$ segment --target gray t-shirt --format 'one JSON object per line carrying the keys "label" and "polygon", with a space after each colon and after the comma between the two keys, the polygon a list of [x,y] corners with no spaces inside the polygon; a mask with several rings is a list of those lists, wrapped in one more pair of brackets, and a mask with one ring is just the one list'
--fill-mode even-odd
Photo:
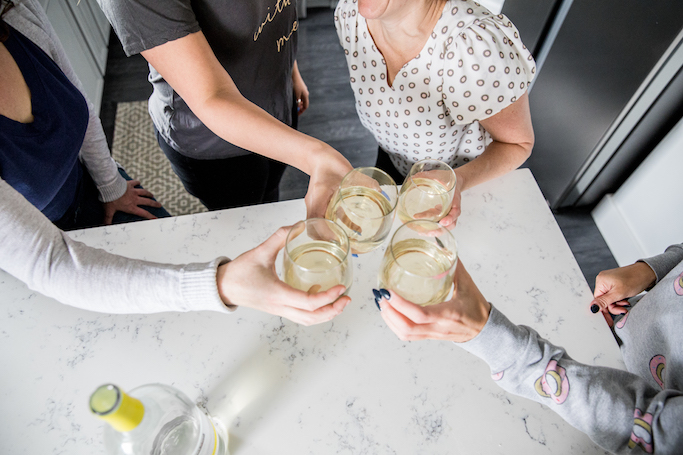
{"label": "gray t-shirt", "polygon": [[[282,122],[291,125],[293,97],[291,73],[296,56],[298,23],[295,3],[287,0],[98,0],[129,56],[201,30],[219,61],[234,81],[243,96]],[[149,100],[149,112],[157,129],[168,144],[181,154],[195,159],[214,159],[245,155],[247,151],[225,141],[214,134],[193,114],[184,101],[150,64],[149,79],[155,89]]]}

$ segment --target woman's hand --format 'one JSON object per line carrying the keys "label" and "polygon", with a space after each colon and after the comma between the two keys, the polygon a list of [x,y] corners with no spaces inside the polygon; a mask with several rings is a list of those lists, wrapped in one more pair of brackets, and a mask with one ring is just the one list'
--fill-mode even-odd
{"label": "woman's hand", "polygon": [[447,215],[439,221],[439,224],[449,229],[449,230],[454,228],[461,213],[461,193],[464,186],[464,178],[455,171],[456,177],[456,183],[454,191],[453,199],[451,205],[451,209]]}
{"label": "woman's hand", "polygon": [[381,315],[391,330],[402,340],[407,341],[429,339],[463,342],[471,340],[482,330],[488,319],[491,307],[481,293],[460,261],[457,265],[454,279],[456,286],[453,298],[449,301],[434,305],[422,307],[405,300],[396,293],[390,293],[384,290],[380,291],[381,298],[376,301],[381,310]]}
{"label": "woman's hand", "polygon": [[637,262],[628,266],[603,271],[597,274],[594,295],[594,299],[591,303],[591,310],[596,313],[599,311],[608,312],[615,315],[625,313],[629,310],[623,307],[629,305],[628,298],[635,296],[652,286],[656,280],[656,275],[649,265],[643,262]]}
{"label": "woman's hand", "polygon": [[350,163],[340,154],[335,150],[328,146],[329,150],[320,154],[313,155],[318,158],[312,161],[309,184],[307,193],[305,197],[305,202],[307,209],[307,218],[324,218],[327,206],[330,200],[340,185],[341,181],[347,173],[353,169]]}
{"label": "woman's hand", "polygon": [[143,188],[135,188],[141,184],[138,180],[129,180],[127,184],[126,192],[120,198],[110,202],[104,203],[104,209],[105,215],[104,224],[108,225],[112,224],[114,214],[119,211],[139,216],[146,219],[154,219],[158,218],[140,206],[146,206],[158,208],[162,206],[159,202],[154,200],[151,192]]}
{"label": "woman's hand", "polygon": [[217,279],[219,295],[226,304],[248,307],[285,318],[306,326],[329,321],[341,312],[351,299],[342,295],[346,287],[339,285],[321,293],[311,294],[292,288],[278,278],[275,268],[275,261],[278,253],[284,246],[290,227],[283,227],[263,243],[255,248],[241,255],[231,262],[222,265],[218,268]]}
{"label": "woman's hand", "polygon": [[295,60],[292,70],[292,75],[294,94],[296,98],[297,110],[299,116],[308,108],[309,104],[309,92],[307,87],[298,69],[298,65]]}

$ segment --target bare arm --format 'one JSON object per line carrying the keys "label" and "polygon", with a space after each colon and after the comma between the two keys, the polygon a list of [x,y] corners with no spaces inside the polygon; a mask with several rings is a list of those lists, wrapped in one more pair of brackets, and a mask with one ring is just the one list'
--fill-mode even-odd
{"label": "bare arm", "polygon": [[461,212],[460,201],[460,193],[479,184],[503,175],[519,167],[530,156],[534,141],[534,136],[529,107],[528,94],[524,93],[518,100],[495,115],[487,119],[479,121],[480,123],[492,137],[493,141],[480,156],[455,170],[457,178],[455,195],[450,213],[440,221],[441,224],[450,228],[454,226]]}
{"label": "bare arm", "polygon": [[528,94],[526,93],[515,102],[497,114],[479,122],[492,137],[493,141],[479,157],[456,170],[462,191],[507,173],[519,167],[530,156],[534,141],[534,137],[529,106]]}
{"label": "bare arm", "polygon": [[292,73],[293,87],[294,89],[298,115],[301,115],[308,108],[309,104],[309,92],[307,87],[299,71],[297,62],[295,61],[292,69]]}
{"label": "bare arm", "polygon": [[233,144],[267,157],[292,165],[311,176],[306,202],[309,216],[322,216],[327,202],[345,174],[351,170],[351,165],[341,154],[323,142],[292,129],[243,97],[230,76],[219,63],[201,31],[141,52],[147,60],[185,101],[196,116],[217,135]]}

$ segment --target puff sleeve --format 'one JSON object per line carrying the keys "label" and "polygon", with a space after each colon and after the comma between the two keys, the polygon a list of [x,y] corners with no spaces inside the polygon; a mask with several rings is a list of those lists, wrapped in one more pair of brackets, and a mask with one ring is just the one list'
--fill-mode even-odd
{"label": "puff sleeve", "polygon": [[536,71],[535,63],[531,54],[521,41],[518,31],[509,19],[503,15],[494,16],[486,11],[467,25],[461,21],[451,30],[445,31],[452,34],[444,42],[442,53],[443,68],[437,72],[443,79],[442,97],[445,111],[459,124],[470,123],[491,117],[513,103],[527,91]]}

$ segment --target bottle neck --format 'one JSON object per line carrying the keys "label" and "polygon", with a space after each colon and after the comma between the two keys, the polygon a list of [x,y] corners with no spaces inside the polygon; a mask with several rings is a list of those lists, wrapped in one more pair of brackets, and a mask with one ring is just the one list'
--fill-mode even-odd
{"label": "bottle neck", "polygon": [[145,409],[141,401],[128,395],[119,388],[112,384],[107,384],[100,387],[91,395],[90,402],[91,411],[100,418],[110,424],[116,431],[123,432],[129,432],[138,426],[144,417]]}

